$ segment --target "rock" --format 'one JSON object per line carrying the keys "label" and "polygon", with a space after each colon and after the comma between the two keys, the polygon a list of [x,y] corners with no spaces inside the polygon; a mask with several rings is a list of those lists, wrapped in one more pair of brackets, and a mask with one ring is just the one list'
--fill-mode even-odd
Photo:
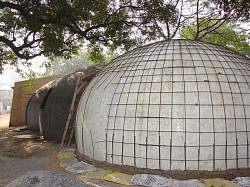
{"label": "rock", "polygon": [[61,173],[55,172],[46,171],[42,170],[40,170],[36,171],[28,172],[28,173],[24,175],[19,177],[4,187],[66,187],[70,186],[79,187],[86,187],[86,184],[81,181],[77,180],[74,178]]}

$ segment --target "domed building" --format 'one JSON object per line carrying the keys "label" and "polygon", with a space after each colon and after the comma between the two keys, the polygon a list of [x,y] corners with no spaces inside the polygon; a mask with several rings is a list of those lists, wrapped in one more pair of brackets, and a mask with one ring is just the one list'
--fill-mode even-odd
{"label": "domed building", "polygon": [[80,100],[77,117],[77,147],[78,155],[84,159],[109,165],[124,166],[135,168],[152,169],[168,171],[177,170],[207,171],[224,170],[250,167],[250,59],[220,46],[198,41],[184,40],[173,40],[159,42],[141,47],[126,53],[105,66],[92,80],[85,90]]}
{"label": "domed building", "polygon": [[42,130],[41,126],[39,129],[39,124],[41,108],[43,108],[49,95],[53,89],[53,88],[57,86],[57,84],[60,79],[61,78],[56,79],[56,80],[49,82],[40,88],[32,95],[27,104],[26,109],[26,113],[25,117],[26,121],[26,125],[27,125],[29,130],[34,131],[40,131],[41,135],[42,134]]}
{"label": "domed building", "polygon": [[[54,141],[57,142],[61,142],[63,134],[68,117],[69,114],[74,92],[78,77],[82,77],[89,76],[98,72],[101,68],[101,66],[96,65],[90,66],[86,68],[82,68],[61,78],[54,87],[50,91],[44,99],[40,107],[41,112],[39,117],[41,121],[41,127],[40,131],[46,140]],[[79,101],[80,96],[84,89],[84,86],[81,91],[77,95],[75,101],[76,107]],[[70,127],[74,123],[74,119],[70,121]]]}

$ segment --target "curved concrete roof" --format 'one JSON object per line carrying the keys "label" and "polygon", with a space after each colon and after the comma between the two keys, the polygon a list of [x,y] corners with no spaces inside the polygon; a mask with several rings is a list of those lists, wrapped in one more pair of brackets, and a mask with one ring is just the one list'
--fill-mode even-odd
{"label": "curved concrete roof", "polygon": [[209,171],[239,168],[249,168],[250,162],[250,62],[249,58],[240,55],[232,51],[216,45],[196,41],[184,40],[173,40],[159,42],[141,47],[122,55],[105,66],[90,83],[83,94],[79,105],[77,119],[77,145],[79,154],[89,159],[106,163],[139,168],[167,170],[204,170]]}

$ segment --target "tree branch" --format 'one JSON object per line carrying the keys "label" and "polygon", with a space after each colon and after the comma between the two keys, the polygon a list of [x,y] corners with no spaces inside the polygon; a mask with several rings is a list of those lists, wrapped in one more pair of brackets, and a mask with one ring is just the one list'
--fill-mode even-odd
{"label": "tree branch", "polygon": [[21,14],[28,23],[31,21],[32,15],[31,15],[25,11],[24,7],[20,6],[20,5],[8,2],[4,2],[0,1],[0,9],[9,8],[16,10]]}
{"label": "tree branch", "polygon": [[22,59],[28,60],[36,57],[39,56],[45,52],[43,51],[42,51],[38,53],[33,55],[29,55],[25,53],[20,53],[21,50],[28,47],[31,47],[34,43],[39,41],[40,40],[32,41],[31,43],[24,45],[18,47],[14,45],[15,44],[8,39],[2,36],[0,36],[0,42],[2,42],[11,48],[11,49],[15,54],[17,56]]}
{"label": "tree branch", "polygon": [[194,40],[198,40],[197,39],[199,35],[199,31],[200,33],[199,29],[200,25],[199,24],[199,0],[197,0],[196,9],[196,20],[197,24],[196,22],[197,25],[196,34],[194,38]]}
{"label": "tree branch", "polygon": [[[200,33],[206,30],[206,31],[203,35],[198,38],[199,40],[206,36],[208,34],[214,31],[220,27],[221,25],[227,21],[227,19],[223,20],[219,20],[215,23],[208,27],[204,29],[200,30]],[[211,29],[212,28],[214,29]],[[210,29],[212,30],[209,30]]]}

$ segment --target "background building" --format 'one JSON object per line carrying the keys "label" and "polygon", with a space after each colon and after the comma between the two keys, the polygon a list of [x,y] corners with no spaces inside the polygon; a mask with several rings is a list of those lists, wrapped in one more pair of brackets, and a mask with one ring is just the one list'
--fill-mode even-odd
{"label": "background building", "polygon": [[10,112],[12,102],[13,90],[1,90],[0,88],[0,114],[2,114]]}

